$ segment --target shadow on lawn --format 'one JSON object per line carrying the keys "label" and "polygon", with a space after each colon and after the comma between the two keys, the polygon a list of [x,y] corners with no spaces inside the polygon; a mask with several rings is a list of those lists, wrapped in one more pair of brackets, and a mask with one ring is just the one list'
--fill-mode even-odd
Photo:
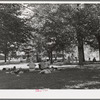
{"label": "shadow on lawn", "polygon": [[67,68],[65,69],[61,69],[63,70],[53,72],[48,74],[40,74],[38,70],[34,72],[25,71],[24,73],[17,77],[16,75],[8,74],[4,73],[7,71],[0,71],[0,89],[42,89],[46,88],[51,89],[99,89],[100,87],[100,70],[94,69],[87,69],[71,68]]}

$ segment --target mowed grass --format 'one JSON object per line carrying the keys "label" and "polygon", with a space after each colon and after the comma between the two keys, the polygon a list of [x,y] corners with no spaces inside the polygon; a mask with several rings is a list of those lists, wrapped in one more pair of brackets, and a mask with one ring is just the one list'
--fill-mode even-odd
{"label": "mowed grass", "polygon": [[[84,69],[72,68],[68,68],[66,69],[65,69],[58,71],[53,72],[49,74],[40,74],[39,71],[31,72],[29,72],[27,71],[22,74],[19,75],[21,76],[17,76],[14,74],[7,74],[6,71],[0,71],[0,89],[42,89],[46,88],[51,89],[73,89],[71,88],[76,89],[76,88],[81,89],[99,89],[100,87],[100,70],[98,69]],[[86,84],[88,83],[92,83],[90,82],[94,83],[92,82],[97,82],[99,83],[91,84]],[[81,87],[80,85],[81,83]],[[85,84],[87,85],[84,85]]]}

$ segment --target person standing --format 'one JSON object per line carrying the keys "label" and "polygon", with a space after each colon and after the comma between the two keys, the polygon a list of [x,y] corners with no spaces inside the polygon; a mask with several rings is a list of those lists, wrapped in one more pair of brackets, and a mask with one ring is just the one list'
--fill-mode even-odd
{"label": "person standing", "polygon": [[74,55],[72,53],[71,58],[72,63],[74,63]]}
{"label": "person standing", "polygon": [[68,63],[70,63],[71,59],[69,55],[68,58]]}

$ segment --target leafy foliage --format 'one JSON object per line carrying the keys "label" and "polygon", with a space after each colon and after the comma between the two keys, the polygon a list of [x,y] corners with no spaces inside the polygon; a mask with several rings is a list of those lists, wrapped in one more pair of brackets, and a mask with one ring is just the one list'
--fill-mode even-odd
{"label": "leafy foliage", "polygon": [[[2,4],[0,9],[0,52],[1,52],[7,56],[9,52],[10,51],[18,49],[19,45],[19,44],[24,42],[28,39],[30,35],[28,33],[30,32],[30,28],[25,24],[25,21],[24,21],[20,18],[17,16],[21,13],[19,13],[20,9],[20,5],[16,4]],[[6,61],[6,58],[5,59]]]}

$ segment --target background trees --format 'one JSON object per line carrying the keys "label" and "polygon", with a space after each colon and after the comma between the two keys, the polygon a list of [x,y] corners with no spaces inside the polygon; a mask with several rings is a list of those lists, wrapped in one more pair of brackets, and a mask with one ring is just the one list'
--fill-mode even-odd
{"label": "background trees", "polygon": [[[35,10],[31,8],[31,11],[35,12],[34,13],[32,17],[31,15],[31,22],[35,22],[34,21],[34,19],[36,23],[35,24],[33,23],[33,28],[35,28],[36,32],[36,33],[41,35],[41,37],[44,37],[44,42],[43,46],[46,51],[48,54],[49,58],[52,64],[52,52],[61,52],[61,51],[63,52],[67,49],[65,48],[69,48],[73,46],[73,42],[75,45],[75,41],[74,41],[76,37],[75,36],[74,31],[75,33],[74,27],[69,24],[69,15],[66,13],[68,13],[71,11],[69,10],[71,6],[69,5],[48,5],[50,4],[45,5],[33,5],[35,4],[31,5],[28,5],[27,8],[31,6],[31,7],[35,8],[33,7],[35,6],[36,9]],[[63,6],[63,10],[62,8]],[[37,26],[36,24],[37,22]],[[32,23],[31,24],[32,26]]]}
{"label": "background trees", "polygon": [[89,36],[86,38],[88,38],[88,42],[92,48],[93,47],[95,49],[99,49],[99,61],[100,59],[100,5],[98,4],[94,4],[92,5],[88,5],[88,10],[89,8],[88,13],[89,11],[89,16],[87,17],[88,21],[87,19],[88,28],[88,32]]}
{"label": "background trees", "polygon": [[[78,52],[79,64],[81,64],[85,61],[84,56],[84,44],[88,44],[93,47],[99,50],[100,53],[100,36],[99,34],[100,28],[99,30],[100,22],[100,5],[94,4],[1,4],[0,7],[0,38],[0,52],[1,52],[6,55],[5,56],[5,62],[6,60],[7,56],[10,51],[13,51],[18,49],[22,43],[27,43],[27,41],[31,41],[33,42],[32,46],[36,49],[37,60],[40,53],[46,52],[52,64],[52,53],[62,52],[62,55],[66,50],[67,48],[71,48],[74,46],[78,46]],[[96,45],[98,45],[98,48],[96,48],[95,44]],[[29,13],[25,13],[25,11],[27,12]]]}
{"label": "background trees", "polygon": [[0,7],[0,52],[4,54],[5,56],[5,61],[6,63],[7,56],[9,52],[14,50],[18,49],[20,43],[26,42],[26,38],[27,40],[29,36],[29,34],[27,34],[29,31],[29,29],[25,23],[25,21],[17,16],[21,15],[20,14],[20,6],[22,5],[18,4],[1,4]]}

